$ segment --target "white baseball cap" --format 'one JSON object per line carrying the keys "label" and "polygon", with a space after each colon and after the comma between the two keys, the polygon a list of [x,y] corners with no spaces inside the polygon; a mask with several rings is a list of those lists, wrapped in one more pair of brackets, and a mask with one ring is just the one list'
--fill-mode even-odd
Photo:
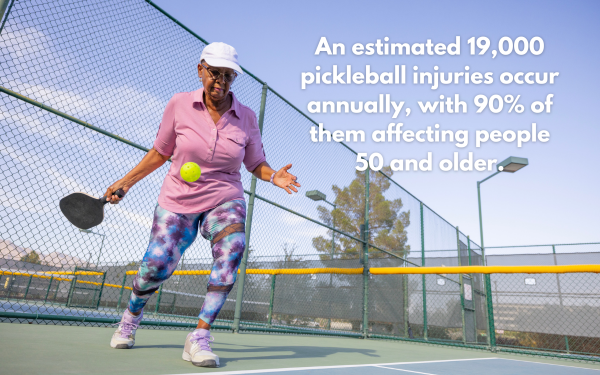
{"label": "white baseball cap", "polygon": [[240,74],[244,74],[238,63],[238,55],[234,47],[221,42],[213,42],[206,46],[203,50],[199,61],[205,60],[210,66],[231,68]]}

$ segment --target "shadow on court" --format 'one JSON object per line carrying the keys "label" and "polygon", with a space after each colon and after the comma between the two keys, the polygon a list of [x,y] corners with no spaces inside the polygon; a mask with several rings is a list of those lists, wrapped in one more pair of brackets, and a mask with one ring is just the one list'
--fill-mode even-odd
{"label": "shadow on court", "polygon": [[[230,362],[256,360],[263,361],[268,360],[305,359],[311,359],[322,358],[342,354],[354,355],[358,359],[362,357],[376,358],[380,357],[376,350],[368,349],[315,346],[259,346],[223,344],[219,344],[215,351],[218,353],[230,353],[221,362],[221,367],[226,366]],[[233,348],[223,347],[226,345],[237,346],[237,348]],[[238,353],[240,357],[236,357]]]}

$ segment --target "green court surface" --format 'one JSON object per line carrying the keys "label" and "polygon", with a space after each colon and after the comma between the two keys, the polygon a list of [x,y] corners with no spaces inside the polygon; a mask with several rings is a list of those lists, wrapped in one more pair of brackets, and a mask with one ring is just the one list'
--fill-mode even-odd
{"label": "green court surface", "polygon": [[[109,347],[109,340],[115,328],[38,325],[0,323],[0,374],[173,374],[281,369],[333,366],[338,368],[291,372],[296,374],[305,373],[377,373],[387,367],[362,367],[340,368],[338,366],[418,362],[433,366],[432,361],[447,361],[457,368],[464,366],[466,374],[472,363],[498,370],[499,366],[483,358],[494,358],[508,360],[516,368],[524,367],[513,360],[525,361],[523,365],[541,366],[526,372],[505,372],[513,374],[539,374],[562,373],[568,374],[575,370],[566,366],[600,370],[600,365],[499,354],[486,351],[452,348],[441,346],[390,341],[306,336],[254,334],[235,334],[224,332],[214,332],[214,351],[221,357],[221,367],[217,369],[202,369],[182,360],[181,356],[187,331],[139,329],[137,335],[136,346],[129,350],[117,350]],[[415,368],[411,370],[393,369],[394,365],[388,365],[390,373],[433,373]],[[437,363],[438,367],[445,368],[444,363]],[[449,361],[469,359],[473,361]]]}

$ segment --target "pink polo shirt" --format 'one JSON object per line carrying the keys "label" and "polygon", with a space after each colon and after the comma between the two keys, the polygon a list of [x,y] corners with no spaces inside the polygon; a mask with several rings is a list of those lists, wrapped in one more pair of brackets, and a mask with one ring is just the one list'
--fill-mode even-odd
{"label": "pink polo shirt", "polygon": [[[244,195],[240,172],[241,162],[250,173],[261,163],[266,160],[255,113],[248,107],[240,103],[231,91],[230,94],[233,99],[231,107],[215,125],[203,101],[203,88],[196,91],[175,94],[167,104],[153,147],[162,155],[172,156],[172,163],[163,183],[158,200],[159,205],[166,210],[177,213],[195,213],[202,212],[234,199],[244,199]],[[187,182],[180,176],[180,169],[186,162],[196,162],[202,170],[201,178],[194,182]]]}

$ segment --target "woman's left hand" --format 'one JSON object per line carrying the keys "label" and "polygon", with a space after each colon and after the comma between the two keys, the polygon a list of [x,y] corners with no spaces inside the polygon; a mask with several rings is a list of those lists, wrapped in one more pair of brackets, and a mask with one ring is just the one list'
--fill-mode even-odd
{"label": "woman's left hand", "polygon": [[277,186],[285,190],[288,194],[292,194],[292,192],[299,192],[296,188],[301,186],[296,180],[298,178],[287,171],[292,167],[292,164],[288,164],[275,173],[275,175],[273,178],[273,183]]}

